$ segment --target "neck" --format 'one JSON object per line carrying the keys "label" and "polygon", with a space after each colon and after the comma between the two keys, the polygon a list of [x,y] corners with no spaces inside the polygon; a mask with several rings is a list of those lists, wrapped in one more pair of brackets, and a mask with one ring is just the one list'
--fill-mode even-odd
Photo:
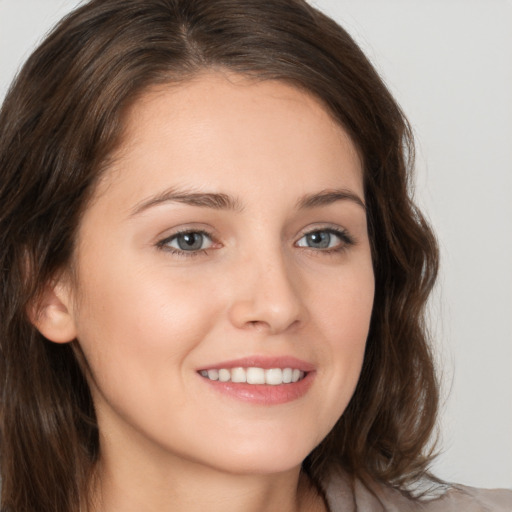
{"label": "neck", "polygon": [[138,512],[142,510],[149,512],[169,512],[173,511],[196,512],[207,510],[211,512],[261,512],[278,510],[282,512],[325,512],[326,508],[323,499],[306,476],[302,474],[299,467],[277,474],[234,474],[224,472],[189,461],[171,461],[167,464],[148,463],[148,458],[115,458],[115,463],[105,456],[99,462],[95,477],[96,484],[92,502],[94,512]]}

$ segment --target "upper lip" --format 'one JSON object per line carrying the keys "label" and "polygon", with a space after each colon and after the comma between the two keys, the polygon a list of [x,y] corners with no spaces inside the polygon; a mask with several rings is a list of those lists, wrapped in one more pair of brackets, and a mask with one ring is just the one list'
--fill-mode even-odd
{"label": "upper lip", "polygon": [[248,368],[251,367],[255,367],[264,369],[281,368],[288,368],[297,369],[306,372],[310,372],[315,369],[314,365],[308,362],[292,356],[250,356],[242,358],[226,361],[219,362],[198,368],[198,371],[213,369],[230,369],[238,367]]}

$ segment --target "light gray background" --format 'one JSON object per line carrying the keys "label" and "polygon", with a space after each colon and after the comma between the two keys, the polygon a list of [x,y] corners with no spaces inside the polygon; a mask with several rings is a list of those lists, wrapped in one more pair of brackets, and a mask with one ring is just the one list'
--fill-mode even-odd
{"label": "light gray background", "polygon": [[[418,146],[417,200],[425,209],[438,234],[442,252],[442,272],[431,310],[431,321],[436,340],[439,365],[444,377],[444,400],[441,425],[442,453],[434,467],[435,472],[444,479],[485,487],[512,487],[512,102],[512,0],[310,0],[317,6],[336,19],[353,35],[379,70],[407,114],[415,130]],[[0,99],[17,69],[51,25],[77,4],[78,0],[0,0]]]}

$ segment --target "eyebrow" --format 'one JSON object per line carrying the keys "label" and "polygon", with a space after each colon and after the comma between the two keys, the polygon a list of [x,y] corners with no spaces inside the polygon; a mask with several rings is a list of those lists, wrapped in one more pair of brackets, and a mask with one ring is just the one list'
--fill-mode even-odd
{"label": "eyebrow", "polygon": [[339,201],[350,201],[362,207],[366,212],[366,206],[363,200],[358,195],[351,191],[346,189],[327,189],[320,192],[312,194],[308,194],[299,199],[297,206],[298,209],[309,209],[318,207],[327,206]]}
{"label": "eyebrow", "polygon": [[[241,202],[236,198],[227,194],[221,193],[201,193],[171,188],[159,194],[146,199],[137,204],[130,212],[130,216],[134,216],[139,214],[148,209],[165,203],[174,202],[195,206],[219,210],[228,210],[240,212],[244,209]],[[327,206],[339,201],[349,201],[361,206],[366,212],[366,207],[363,201],[357,194],[345,189],[326,189],[317,193],[307,194],[302,197],[297,201],[296,206],[298,210],[310,209],[318,207]]]}
{"label": "eyebrow", "polygon": [[238,199],[223,193],[202,193],[183,190],[179,190],[175,188],[171,188],[162,193],[144,200],[137,204],[131,211],[131,216],[135,216],[152,207],[169,202],[175,202],[195,206],[219,210],[225,210],[242,211],[243,207]]}

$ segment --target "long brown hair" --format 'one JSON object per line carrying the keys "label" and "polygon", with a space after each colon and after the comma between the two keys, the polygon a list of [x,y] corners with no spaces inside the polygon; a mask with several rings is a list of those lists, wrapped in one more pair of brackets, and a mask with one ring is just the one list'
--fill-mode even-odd
{"label": "long brown hair", "polygon": [[410,183],[413,160],[412,136],[405,117],[371,65],[349,35],[336,23],[301,0],[91,0],[64,19],[30,57],[11,87],[0,112],[0,263],[2,289],[0,307],[0,439],[3,512],[76,512],[84,498],[99,450],[97,426],[91,396],[72,345],[49,343],[31,324],[26,313],[46,285],[70,262],[77,225],[109,156],[122,140],[123,113],[150,85],[183,81],[204,69],[226,69],[259,79],[283,80],[316,95],[351,136],[363,159],[365,189],[376,284],[376,295],[361,378],[349,406],[326,439],[304,460],[304,469],[318,483],[336,464],[363,481],[378,480],[403,489],[425,471],[430,458],[426,450],[436,419],[438,390],[424,322],[424,306],[437,274],[438,252],[432,232],[411,199]]}

